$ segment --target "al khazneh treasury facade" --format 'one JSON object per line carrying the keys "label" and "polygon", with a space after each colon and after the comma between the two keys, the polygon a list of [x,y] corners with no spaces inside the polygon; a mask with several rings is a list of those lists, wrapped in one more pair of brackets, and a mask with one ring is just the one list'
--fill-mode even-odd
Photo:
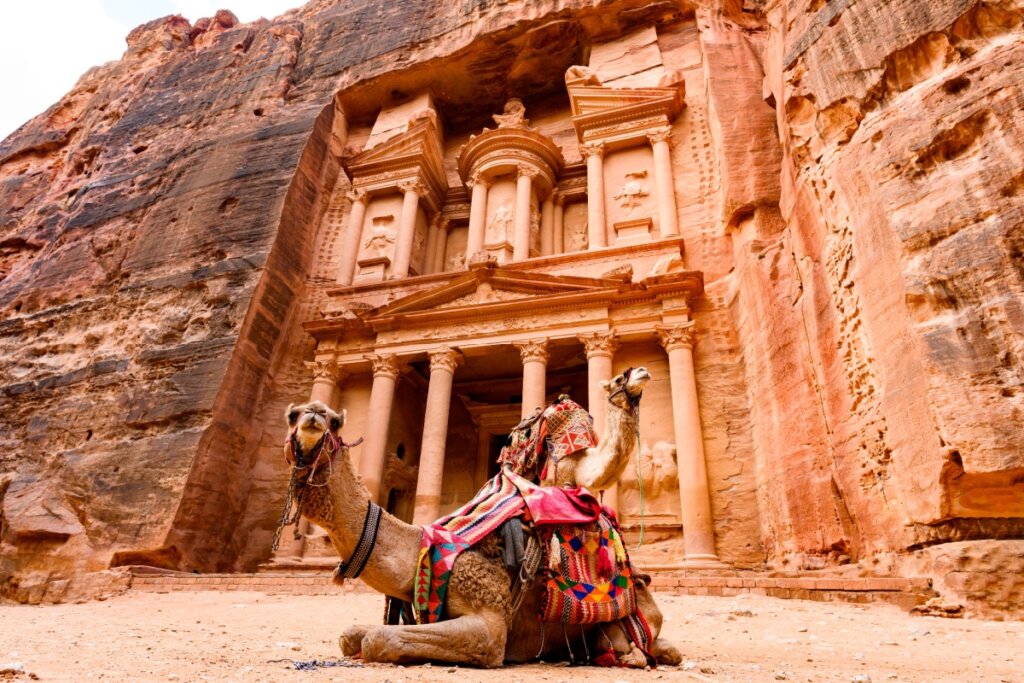
{"label": "al khazneh treasury facade", "polygon": [[[705,275],[688,267],[680,222],[694,219],[694,211],[682,212],[677,194],[691,206],[700,188],[681,181],[678,171],[688,160],[673,149],[696,138],[683,114],[687,107],[685,66],[663,56],[663,42],[653,24],[592,48],[588,66],[574,65],[564,72],[564,87],[528,108],[514,95],[484,128],[451,127],[430,89],[404,94],[399,103],[387,102],[360,124],[349,120],[348,153],[332,197],[344,226],[337,239],[336,286],[327,289],[321,315],[306,320],[302,327],[316,340],[310,397],[348,411],[347,436],[365,438],[353,452],[370,493],[404,520],[425,525],[469,500],[497,470],[496,458],[509,432],[521,418],[567,393],[591,412],[599,435],[603,433],[607,403],[601,384],[629,366],[647,366],[655,376],[642,401],[639,447],[644,481],[637,481],[635,459],[621,485],[605,495],[633,537],[646,539],[640,555],[651,567],[726,567],[717,555],[694,357],[704,326],[698,324]],[[330,561],[329,545],[308,527],[305,540],[288,544],[274,559],[274,567]]]}

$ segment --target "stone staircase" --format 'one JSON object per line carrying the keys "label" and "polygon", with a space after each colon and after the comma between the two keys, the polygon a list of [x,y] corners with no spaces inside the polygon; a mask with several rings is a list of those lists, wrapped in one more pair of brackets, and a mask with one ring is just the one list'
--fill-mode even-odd
{"label": "stone staircase", "polygon": [[[651,572],[653,591],[661,594],[684,595],[731,596],[750,594],[779,598],[860,603],[879,602],[895,604],[907,610],[936,596],[928,578],[841,576],[805,572],[800,574],[788,573],[721,570],[661,569]],[[347,581],[344,586],[337,586],[330,581],[333,565],[298,564],[290,565],[266,565],[258,573],[198,574],[176,572],[148,567],[132,567],[131,590],[164,593],[186,591],[255,591],[273,594],[308,595],[338,595],[373,592],[359,580]]]}

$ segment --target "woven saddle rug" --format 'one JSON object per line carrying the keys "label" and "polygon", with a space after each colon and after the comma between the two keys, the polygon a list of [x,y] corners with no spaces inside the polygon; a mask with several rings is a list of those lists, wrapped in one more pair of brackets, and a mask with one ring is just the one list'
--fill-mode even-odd
{"label": "woven saddle rug", "polygon": [[534,481],[546,479],[547,467],[556,467],[559,460],[573,452],[595,446],[598,441],[590,414],[581,406],[566,395],[561,395],[559,399],[535,415],[522,421],[510,434],[508,443],[502,450],[497,462],[519,475]]}
{"label": "woven saddle rug", "polygon": [[[414,589],[414,606],[421,623],[435,623],[443,618],[446,591],[454,564],[460,554],[478,543],[511,518],[520,517],[539,534],[544,542],[546,561],[547,598],[541,618],[546,621],[585,624],[613,621],[636,614],[636,595],[629,560],[612,512],[603,508],[585,488],[569,489],[538,486],[504,468],[483,487],[469,503],[451,514],[424,528]],[[636,640],[643,647],[643,637]]]}

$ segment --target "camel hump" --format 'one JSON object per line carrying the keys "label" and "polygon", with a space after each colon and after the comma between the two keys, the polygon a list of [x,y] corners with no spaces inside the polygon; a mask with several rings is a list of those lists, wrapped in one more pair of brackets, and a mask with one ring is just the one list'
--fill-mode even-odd
{"label": "camel hump", "polygon": [[548,462],[555,462],[576,451],[597,445],[597,436],[593,427],[593,418],[586,410],[564,393],[554,402],[520,422],[512,431],[498,458],[499,465],[510,469],[516,474],[532,481],[544,480]]}

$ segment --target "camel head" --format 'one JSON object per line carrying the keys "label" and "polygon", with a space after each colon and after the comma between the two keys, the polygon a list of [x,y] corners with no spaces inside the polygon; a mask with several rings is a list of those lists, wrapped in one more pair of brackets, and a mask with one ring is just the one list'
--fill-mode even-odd
{"label": "camel head", "polygon": [[640,400],[644,386],[650,381],[651,377],[646,368],[642,367],[629,368],[609,381],[600,383],[608,394],[608,400],[617,407],[624,410],[630,410],[636,407]]}
{"label": "camel head", "polygon": [[[318,449],[318,445],[328,433],[333,439],[340,439],[340,431],[345,421],[346,413],[343,409],[340,414],[333,411],[321,401],[313,401],[305,404],[290,405],[286,412],[286,417],[289,427],[289,440],[285,446],[285,457],[289,464],[301,468],[311,466],[313,462],[296,462],[296,459],[303,460],[303,454],[311,454]],[[297,457],[290,441],[293,434],[301,450]]]}

